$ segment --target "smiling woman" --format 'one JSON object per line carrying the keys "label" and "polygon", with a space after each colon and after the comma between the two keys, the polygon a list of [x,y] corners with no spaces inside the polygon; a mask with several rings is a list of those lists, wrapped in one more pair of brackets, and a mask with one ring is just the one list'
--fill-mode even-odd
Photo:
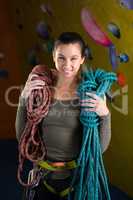
{"label": "smiling woman", "polygon": [[81,66],[84,62],[85,58],[85,44],[82,38],[76,33],[71,33],[71,38],[70,35],[66,33],[67,34],[61,34],[59,38],[55,43],[53,51],[53,58],[55,65],[56,68],[58,72],[58,80],[56,83],[56,93],[54,94],[56,98],[60,98],[59,93],[62,97],[63,98],[71,98],[76,95],[75,92],[76,92],[76,88],[78,84],[78,77],[79,79],[78,73],[79,75],[81,70]]}
{"label": "smiling woman", "polygon": [[69,77],[68,81],[69,80],[74,76],[75,76],[79,69],[80,69],[80,65],[83,64],[85,58],[81,56],[81,48],[79,44],[77,43],[73,44],[62,44],[57,48],[53,52],[53,57],[55,64],[56,67],[59,72],[66,77]]}
{"label": "smiling woman", "polygon": [[[80,152],[82,144],[83,131],[83,127],[80,121],[80,111],[84,109],[84,103],[88,108],[87,112],[94,112],[100,117],[100,121],[99,125],[101,149],[103,153],[107,148],[109,144],[111,135],[110,122],[110,113],[106,104],[106,98],[103,99],[93,94],[92,98],[88,97],[89,100],[84,99],[80,100],[77,89],[81,79],[81,65],[83,64],[86,57],[86,46],[84,41],[78,33],[72,32],[63,32],[55,42],[53,50],[53,60],[55,64],[55,69],[49,69],[48,67],[41,65],[35,67],[30,74],[20,97],[16,120],[16,133],[19,143],[19,161],[18,176],[20,183],[27,187],[24,197],[25,200],[31,199],[36,200],[49,199],[53,200],[58,199],[67,199],[70,192],[74,198],[75,193],[74,188],[70,187],[75,172],[75,168],[78,169],[77,162]],[[22,182],[21,174],[23,167],[23,163],[26,158],[33,163],[33,169],[30,174],[27,184]],[[92,111],[89,108],[91,106]]]}

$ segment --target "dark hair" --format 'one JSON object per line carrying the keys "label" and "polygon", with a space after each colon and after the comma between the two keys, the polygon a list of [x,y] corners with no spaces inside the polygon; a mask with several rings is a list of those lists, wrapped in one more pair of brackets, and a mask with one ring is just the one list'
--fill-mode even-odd
{"label": "dark hair", "polygon": [[78,43],[80,45],[81,49],[81,53],[82,57],[86,57],[86,47],[87,47],[84,41],[79,33],[75,32],[65,32],[61,33],[57,39],[56,41],[55,39],[53,50],[57,48],[60,44],[68,44],[73,43],[71,44]]}

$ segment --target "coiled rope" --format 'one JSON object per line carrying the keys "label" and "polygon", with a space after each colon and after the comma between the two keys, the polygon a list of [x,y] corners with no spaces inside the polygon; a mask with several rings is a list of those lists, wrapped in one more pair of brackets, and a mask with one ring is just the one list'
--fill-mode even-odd
{"label": "coiled rope", "polygon": [[19,156],[18,175],[18,179],[20,183],[24,186],[29,186],[33,185],[37,181],[38,177],[35,177],[33,181],[30,183],[26,183],[22,180],[21,175],[22,171],[23,173],[23,169],[24,161],[27,160],[32,161],[30,162],[35,163],[45,158],[46,152],[45,144],[43,143],[40,135],[38,129],[38,125],[45,116],[47,115],[51,101],[51,95],[52,97],[50,86],[52,85],[53,77],[54,77],[51,70],[45,66],[41,65],[34,68],[33,69],[29,76],[27,81],[30,81],[32,85],[32,81],[37,80],[43,80],[45,84],[43,88],[44,89],[40,89],[32,90],[32,91],[26,102],[27,118],[26,126],[25,127],[20,139],[19,144]]}
{"label": "coiled rope", "polygon": [[[94,112],[86,112],[82,106],[80,116],[80,120],[83,125],[83,134],[81,150],[77,162],[78,167],[75,172],[71,185],[72,188],[74,188],[74,200],[101,200],[103,195],[106,195],[106,200],[110,200],[110,196],[106,174],[103,162],[101,149],[99,137],[99,129],[98,129],[100,117]],[[109,90],[113,82],[117,80],[115,73],[111,72],[106,72],[103,70],[98,69],[94,71],[91,69],[87,71],[82,73],[82,80],[78,88],[78,93],[81,100],[84,99],[92,98],[85,95],[87,91],[88,92],[92,92],[101,97],[104,97],[105,93]],[[68,196],[68,200],[73,200],[71,192]]]}

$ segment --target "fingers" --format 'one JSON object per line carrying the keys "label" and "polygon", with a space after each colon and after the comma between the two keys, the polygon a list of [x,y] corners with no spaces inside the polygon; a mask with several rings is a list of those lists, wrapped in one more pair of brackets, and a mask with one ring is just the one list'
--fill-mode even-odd
{"label": "fingers", "polygon": [[33,81],[28,81],[25,83],[30,85],[32,84],[37,85],[45,85],[45,82],[41,80],[31,80]]}
{"label": "fingers", "polygon": [[98,96],[97,95],[93,93],[87,92],[86,94],[88,95],[88,99],[86,99],[80,100],[81,105],[83,110],[89,112],[95,112],[97,115],[102,116],[107,115],[109,111],[106,105],[106,97],[104,94],[103,98]]}
{"label": "fingers", "polygon": [[43,86],[32,86],[31,88],[30,86],[30,90],[28,87],[27,92],[29,90],[30,91],[38,89],[43,89]]}
{"label": "fingers", "polygon": [[85,108],[84,111],[92,112],[96,112],[96,108]]}
{"label": "fingers", "polygon": [[37,77],[39,76],[36,74],[30,74],[28,78],[29,82],[30,80],[31,82],[32,78]]}
{"label": "fingers", "polygon": [[106,101],[106,95],[104,94],[102,99],[100,96],[99,96],[93,93],[87,92],[86,93],[86,94],[96,100],[99,100],[104,99],[102,100]]}
{"label": "fingers", "polygon": [[103,100],[102,99],[102,98],[93,93],[87,92],[85,93],[91,98],[85,99],[80,100],[81,106],[82,106],[84,111],[95,112],[99,109],[99,107],[101,104]]}
{"label": "fingers", "polygon": [[90,107],[94,107],[98,104],[96,103],[87,103],[89,104],[82,103],[81,106]]}
{"label": "fingers", "polygon": [[89,103],[87,102],[95,103],[101,101],[107,102],[106,101],[106,95],[102,96],[104,97],[102,98],[99,96],[93,93],[87,92],[85,93],[89,96],[87,97],[91,97],[92,98],[84,99],[80,100],[81,103]]}
{"label": "fingers", "polygon": [[45,83],[35,82],[31,83],[27,83],[25,86],[25,87],[29,88],[33,87],[31,88],[36,87],[41,87],[45,86]]}
{"label": "fingers", "polygon": [[45,82],[40,80],[41,81],[37,80],[33,80],[35,81],[27,82],[24,88],[24,90],[30,90],[31,91],[35,89],[40,89],[44,88],[45,84]]}
{"label": "fingers", "polygon": [[[23,90],[21,94],[21,96],[23,96],[26,100],[28,98],[33,90],[43,89],[45,85],[45,82],[41,80],[34,80],[36,79],[29,81],[27,81]],[[37,75],[34,75],[35,78]],[[33,74],[32,77],[33,78]]]}
{"label": "fingers", "polygon": [[86,93],[86,94],[96,100],[98,100],[100,97],[93,93],[87,92]]}
{"label": "fingers", "polygon": [[85,106],[88,107],[86,106],[91,107],[95,107],[97,105],[101,98],[100,98],[95,94],[87,92],[86,94],[91,97],[93,98],[83,99],[81,99],[80,102],[81,106]]}
{"label": "fingers", "polygon": [[82,103],[90,103],[88,102],[94,103],[98,100],[95,99],[83,99],[79,101]]}

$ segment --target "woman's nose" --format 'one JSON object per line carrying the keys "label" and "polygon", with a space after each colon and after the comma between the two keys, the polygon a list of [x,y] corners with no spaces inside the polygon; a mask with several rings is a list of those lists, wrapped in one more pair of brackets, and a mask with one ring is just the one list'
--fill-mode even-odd
{"label": "woman's nose", "polygon": [[67,67],[69,67],[71,65],[71,61],[68,59],[69,60],[65,60],[64,66]]}

